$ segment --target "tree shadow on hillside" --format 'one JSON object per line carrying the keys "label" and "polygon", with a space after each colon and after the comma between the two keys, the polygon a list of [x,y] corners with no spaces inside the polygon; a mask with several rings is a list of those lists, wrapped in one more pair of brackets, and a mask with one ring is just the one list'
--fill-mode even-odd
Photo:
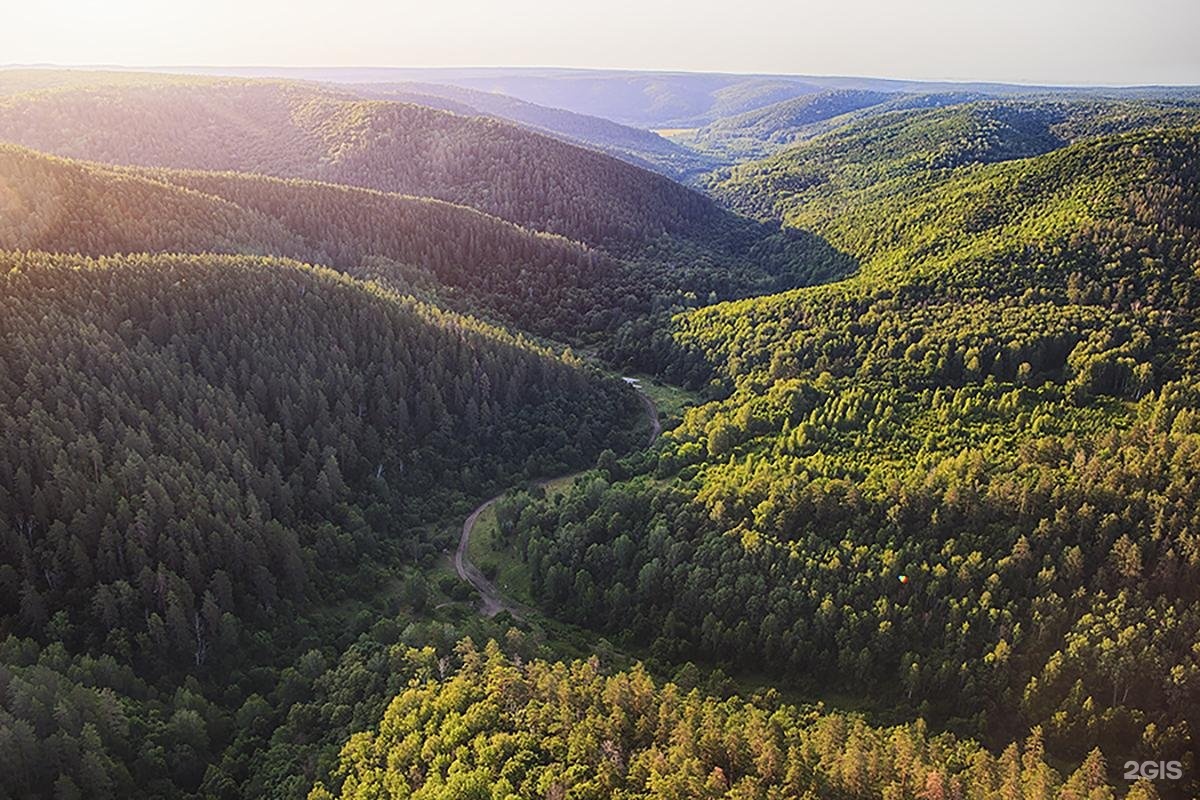
{"label": "tree shadow on hillside", "polygon": [[824,237],[807,230],[777,226],[770,223],[758,223],[774,231],[761,239],[748,255],[758,260],[764,270],[772,276],[772,284],[764,293],[768,293],[838,281],[856,273],[860,265],[858,257],[837,248]]}

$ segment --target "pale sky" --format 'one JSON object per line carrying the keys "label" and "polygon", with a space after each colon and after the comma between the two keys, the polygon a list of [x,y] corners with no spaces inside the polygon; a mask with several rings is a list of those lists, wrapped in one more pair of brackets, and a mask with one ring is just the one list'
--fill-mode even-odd
{"label": "pale sky", "polygon": [[600,0],[580,3],[567,0],[105,0],[0,0],[0,63],[147,66],[549,66],[779,73],[1068,84],[1200,83],[1200,0],[731,0]]}

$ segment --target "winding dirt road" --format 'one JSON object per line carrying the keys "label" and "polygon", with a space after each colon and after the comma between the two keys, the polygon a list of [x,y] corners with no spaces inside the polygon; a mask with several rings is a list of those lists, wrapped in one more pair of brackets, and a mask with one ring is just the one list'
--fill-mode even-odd
{"label": "winding dirt road", "polygon": [[646,411],[647,416],[651,424],[651,430],[648,442],[648,446],[653,444],[654,442],[662,432],[662,428],[657,409],[649,395],[641,388],[640,380],[636,378],[626,377],[622,379],[637,391]]}
{"label": "winding dirt road", "polygon": [[[518,619],[522,617],[530,610],[525,606],[504,596],[500,591],[469,558],[468,552],[471,534],[481,514],[492,505],[505,496],[506,492],[487,500],[472,511],[463,524],[459,542],[454,557],[455,569],[460,578],[471,584],[480,595],[480,613],[490,618],[505,610]],[[657,410],[652,400],[641,388],[637,378],[624,378],[638,393],[652,427],[648,444],[652,444],[661,433],[662,429]],[[559,478],[540,480],[533,484],[543,486]]]}
{"label": "winding dirt road", "polygon": [[480,613],[491,618],[502,611],[507,611],[515,617],[522,617],[525,610],[524,606],[504,597],[498,589],[469,558],[468,554],[470,535],[479,517],[485,510],[505,495],[501,494],[488,500],[473,510],[464,522],[458,546],[454,558],[455,568],[460,578],[470,583],[480,595]]}

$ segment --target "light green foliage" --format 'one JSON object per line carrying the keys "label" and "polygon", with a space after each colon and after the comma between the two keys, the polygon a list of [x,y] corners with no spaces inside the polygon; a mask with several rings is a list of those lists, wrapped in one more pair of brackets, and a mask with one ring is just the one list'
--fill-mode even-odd
{"label": "light green foliage", "polygon": [[460,647],[463,665],[457,673],[440,681],[414,682],[392,700],[378,725],[352,736],[342,750],[336,777],[341,787],[318,784],[308,798],[410,798],[414,800],[506,800],[521,797],[619,799],[780,798],[960,798],[975,800],[1004,796],[1049,798],[1112,797],[1098,754],[1066,782],[1045,761],[1040,729],[1034,730],[1022,747],[1012,745],[997,759],[971,741],[930,734],[922,721],[890,728],[870,727],[859,717],[820,713],[778,703],[769,692],[750,701],[718,698],[656,682],[640,667],[609,675],[596,660],[570,663],[511,662],[493,642],[479,653],[468,642]]}
{"label": "light green foliage", "polygon": [[[793,216],[860,260],[860,274],[839,283],[713,306],[676,317],[675,336],[687,356],[713,365],[725,397],[690,410],[659,451],[654,473],[609,486],[583,484],[563,500],[528,507],[520,547],[530,555],[535,594],[558,613],[647,647],[662,662],[694,657],[774,674],[808,688],[843,687],[968,728],[1000,747],[1019,729],[1041,724],[1049,747],[1059,757],[1081,761],[1096,744],[1111,758],[1184,757],[1193,740],[1200,689],[1193,645],[1200,633],[1197,473],[1200,469],[1196,312],[1200,235],[1197,223],[1200,135],[1190,128],[1099,137],[1031,158],[945,169],[909,165],[881,184],[879,172],[795,205]],[[882,144],[860,151],[859,164],[893,149]]]}

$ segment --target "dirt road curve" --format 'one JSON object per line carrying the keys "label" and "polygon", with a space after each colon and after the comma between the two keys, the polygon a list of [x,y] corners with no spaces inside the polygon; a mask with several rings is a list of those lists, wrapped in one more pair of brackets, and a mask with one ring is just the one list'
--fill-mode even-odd
{"label": "dirt road curve", "polygon": [[[480,516],[485,510],[505,495],[501,494],[486,501],[476,508],[464,521],[460,538],[454,557],[455,569],[460,578],[471,584],[481,596],[480,613],[491,618],[502,611],[506,611],[520,619],[528,610],[525,606],[505,597],[498,589],[469,558],[468,553],[471,533]],[[652,400],[641,388],[637,379],[623,379],[637,390],[642,401],[651,424],[650,445],[661,435],[661,426],[656,408]],[[543,485],[555,479],[547,479],[537,483]]]}
{"label": "dirt road curve", "polygon": [[501,494],[488,500],[476,508],[465,520],[454,559],[455,568],[460,578],[467,581],[477,590],[481,597],[480,610],[483,615],[492,617],[503,611],[507,611],[516,617],[521,617],[525,607],[504,597],[497,588],[468,557],[470,535],[480,515],[490,506],[505,495]]}
{"label": "dirt road curve", "polygon": [[623,380],[637,390],[646,411],[647,416],[651,424],[651,430],[648,442],[651,446],[661,433],[662,428],[658,413],[652,399],[641,388],[639,379],[626,377]]}

